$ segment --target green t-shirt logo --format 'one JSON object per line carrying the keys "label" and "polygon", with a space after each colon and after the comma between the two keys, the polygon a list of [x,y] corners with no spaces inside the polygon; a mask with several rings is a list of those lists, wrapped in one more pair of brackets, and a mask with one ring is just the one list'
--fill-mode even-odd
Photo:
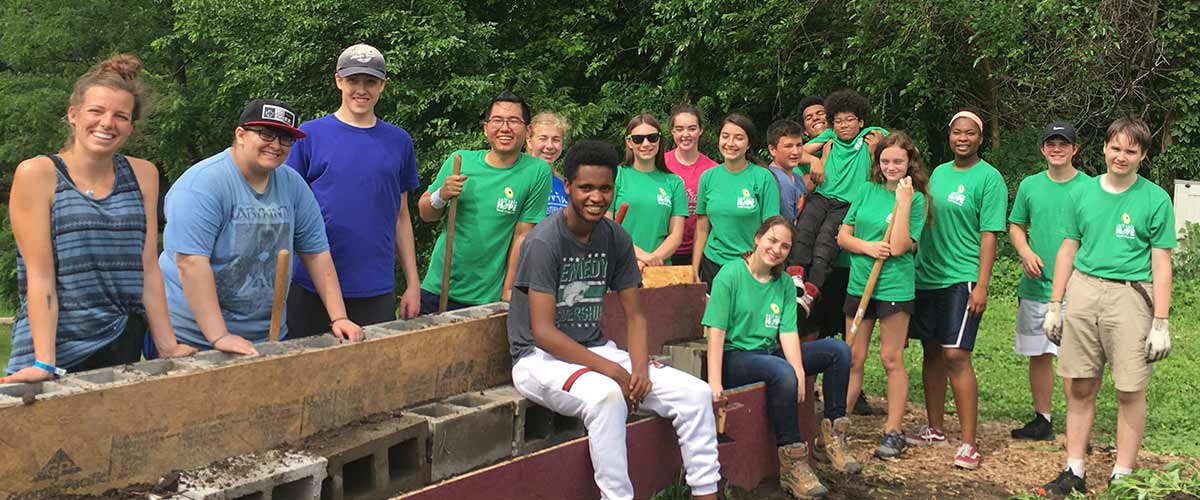
{"label": "green t-shirt logo", "polygon": [[665,189],[661,185],[658,189],[657,202],[659,206],[670,207],[672,206],[672,202],[671,197]]}
{"label": "green t-shirt logo", "polygon": [[1131,223],[1131,217],[1127,212],[1122,214],[1122,223],[1117,225],[1115,231],[1115,237],[1123,239],[1136,239],[1136,228]]}
{"label": "green t-shirt logo", "polygon": [[776,303],[770,303],[770,310],[771,312],[765,315],[764,326],[765,328],[774,329],[779,328],[781,321],[781,316],[782,308]]}
{"label": "green t-shirt logo", "polygon": [[962,206],[966,203],[965,186],[960,184],[958,187],[957,192],[950,193],[947,200],[956,205]]}
{"label": "green t-shirt logo", "polygon": [[751,195],[750,191],[744,187],[742,190],[742,196],[737,199],[737,209],[755,210],[757,206],[756,200]]}
{"label": "green t-shirt logo", "polygon": [[504,197],[498,198],[496,208],[498,212],[509,214],[515,214],[518,212],[519,204],[514,198],[514,193],[511,187],[505,187],[504,192]]}

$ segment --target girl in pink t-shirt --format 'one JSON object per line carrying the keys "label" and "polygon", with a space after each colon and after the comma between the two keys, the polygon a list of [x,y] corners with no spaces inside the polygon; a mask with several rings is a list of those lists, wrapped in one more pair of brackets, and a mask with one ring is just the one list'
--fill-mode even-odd
{"label": "girl in pink t-shirt", "polygon": [[699,141],[703,133],[700,110],[690,104],[679,104],[672,108],[670,116],[670,130],[676,147],[665,153],[665,161],[669,170],[677,175],[683,180],[688,202],[688,216],[685,222],[685,229],[683,239],[671,261],[673,265],[691,265],[692,252],[696,221],[695,211],[697,200],[697,193],[701,174],[718,164],[699,151]]}

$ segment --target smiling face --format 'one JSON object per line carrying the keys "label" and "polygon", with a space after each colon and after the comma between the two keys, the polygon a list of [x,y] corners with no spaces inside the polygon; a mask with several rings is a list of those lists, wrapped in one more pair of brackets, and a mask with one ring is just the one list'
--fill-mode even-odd
{"label": "smiling face", "polygon": [[[661,134],[659,140],[652,142],[649,140],[653,135],[660,134],[659,130],[655,127],[651,125],[643,123],[634,127],[627,136],[625,140],[627,148],[633,152],[636,159],[640,161],[653,163],[658,152],[661,139]],[[642,141],[636,142],[632,137],[638,137]]]}
{"label": "smiling face", "polygon": [[561,156],[563,144],[564,132],[560,126],[542,124],[530,127],[530,132],[526,150],[528,154],[542,159],[552,165]]}
{"label": "smiling face", "polygon": [[1048,164],[1053,167],[1063,167],[1072,165],[1073,158],[1079,151],[1078,145],[1072,144],[1062,137],[1051,137],[1042,143],[1041,152]]}
{"label": "smiling face", "polygon": [[862,120],[853,113],[849,112],[838,112],[834,117],[833,121],[834,131],[839,139],[843,141],[849,141],[854,139],[861,130],[864,124]]}
{"label": "smiling face", "polygon": [[828,125],[825,107],[823,104],[816,104],[806,107],[802,112],[802,121],[805,131],[809,138],[814,138],[824,131]]}
{"label": "smiling face", "polygon": [[718,145],[723,157],[726,162],[737,161],[744,159],[749,146],[749,138],[744,129],[733,123],[725,123],[721,129],[719,137]]}
{"label": "smiling face", "polygon": [[68,107],[67,119],[72,128],[74,144],[83,150],[101,154],[111,154],[116,152],[127,139],[133,130],[133,120],[134,96],[126,91],[98,85],[89,88],[85,91],[79,105]]}
{"label": "smiling face", "polygon": [[801,157],[803,138],[799,136],[784,136],[779,138],[777,145],[768,145],[768,149],[773,158],[773,164],[784,169],[789,171],[798,165]]}
{"label": "smiling face", "polygon": [[1105,161],[1107,165],[1109,174],[1120,176],[1136,175],[1141,162],[1146,156],[1140,145],[1126,134],[1118,133],[1110,140],[1105,143],[1104,147]]}
{"label": "smiling face", "polygon": [[977,153],[982,141],[981,131],[976,123],[970,119],[965,117],[961,117],[954,120],[951,124],[949,139],[952,150],[956,158],[961,159],[973,158]]}
{"label": "smiling face", "polygon": [[345,77],[335,76],[335,84],[341,92],[342,101],[341,106],[355,115],[370,115],[374,113],[374,108],[385,85],[385,80],[369,75],[360,73]]}
{"label": "smiling face", "polygon": [[605,215],[612,203],[614,192],[614,170],[605,166],[589,165],[584,164],[579,166],[574,179],[565,183],[565,189],[570,201],[570,209],[583,220],[590,224],[598,223]]}
{"label": "smiling face", "polygon": [[[268,173],[283,164],[291,149],[291,143],[284,145],[280,138],[290,137],[290,132],[281,129],[255,125],[247,128],[239,127],[235,130],[235,141],[233,153],[238,164],[248,167],[252,172],[261,173]],[[257,130],[262,128],[273,140],[267,142]]]}
{"label": "smiling face", "polygon": [[906,150],[900,146],[892,146],[886,148],[879,153],[879,168],[884,178],[888,181],[896,181],[908,175],[909,158]]}
{"label": "smiling face", "polygon": [[676,147],[682,151],[690,151],[694,150],[698,147],[698,143],[703,131],[699,124],[699,118],[688,111],[674,115],[671,133]]}
{"label": "smiling face", "polygon": [[523,146],[529,129],[525,123],[521,105],[514,102],[500,101],[493,104],[489,114],[483,125],[485,135],[493,151],[502,154],[511,154],[519,152]]}
{"label": "smiling face", "polygon": [[772,225],[764,234],[755,237],[755,255],[769,266],[773,267],[782,264],[789,254],[792,244],[793,235],[787,227],[781,224]]}

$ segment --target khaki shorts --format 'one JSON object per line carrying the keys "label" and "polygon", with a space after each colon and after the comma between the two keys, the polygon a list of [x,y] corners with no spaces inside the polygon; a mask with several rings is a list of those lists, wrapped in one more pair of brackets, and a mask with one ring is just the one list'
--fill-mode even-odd
{"label": "khaki shorts", "polygon": [[1105,363],[1111,362],[1112,379],[1117,390],[1125,392],[1139,392],[1145,389],[1153,371],[1153,365],[1146,360],[1145,342],[1152,323],[1151,288],[1149,283],[1109,281],[1086,274],[1075,270],[1069,279],[1064,299],[1071,306],[1064,309],[1063,337],[1059,351],[1058,375],[1067,378],[1098,378],[1102,376]]}

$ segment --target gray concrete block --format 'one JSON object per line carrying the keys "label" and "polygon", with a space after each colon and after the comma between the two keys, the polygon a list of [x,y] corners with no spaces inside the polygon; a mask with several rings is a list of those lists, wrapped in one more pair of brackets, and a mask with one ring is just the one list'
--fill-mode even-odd
{"label": "gray concrete block", "polygon": [[195,371],[201,368],[198,364],[188,361],[190,358],[173,359],[169,358],[161,358],[153,360],[145,361],[122,366],[120,370],[130,373],[134,373],[143,376],[154,376]]}
{"label": "gray concrete block", "polygon": [[321,335],[306,337],[287,341],[288,344],[294,344],[304,349],[317,349],[330,347],[342,344],[344,342],[331,334],[326,333]]}
{"label": "gray concrete block", "polygon": [[581,419],[558,414],[538,405],[524,397],[511,384],[483,391],[482,396],[510,401],[514,404],[513,424],[514,430],[512,452],[513,456],[524,455],[584,436],[586,431]]}
{"label": "gray concrete block", "polygon": [[30,398],[43,399],[47,397],[52,397],[79,392],[83,390],[81,387],[63,384],[58,382],[42,381],[44,382],[4,384],[0,384],[0,396],[8,396],[19,400]]}
{"label": "gray concrete block", "polygon": [[391,330],[374,325],[363,327],[364,334],[364,338],[368,340],[390,336],[400,332],[396,330]]}
{"label": "gray concrete block", "polygon": [[326,474],[327,460],[323,457],[294,452],[271,451],[261,454],[232,457],[205,467],[184,472],[180,481],[180,495],[191,500],[318,500],[320,496],[320,485]]}
{"label": "gray concrete block", "polygon": [[245,355],[229,353],[216,350],[207,350],[194,355],[191,360],[201,364],[206,368],[214,366],[218,366],[248,361],[253,357]]}
{"label": "gray concrete block", "polygon": [[454,318],[444,315],[426,315],[415,318],[404,320],[400,320],[374,325],[377,328],[381,328],[397,332],[414,331],[432,327],[433,326],[450,323]]}
{"label": "gray concrete block", "polygon": [[470,307],[449,312],[449,314],[470,319],[476,319],[489,317],[501,314],[507,312],[507,303],[492,303]]}
{"label": "gray concrete block", "polygon": [[706,340],[701,339],[672,344],[663,345],[663,354],[669,359],[663,363],[702,379],[705,379],[707,368],[707,361],[706,357],[707,347]]}
{"label": "gray concrete block", "polygon": [[423,418],[408,416],[393,417],[389,415],[378,421],[368,421],[320,433],[308,439],[307,451],[326,457],[328,461],[327,476],[321,486],[321,500],[370,500],[391,498],[395,494],[420,488],[429,482],[431,467],[428,457],[429,423]]}
{"label": "gray concrete block", "polygon": [[89,390],[111,385],[116,385],[142,379],[144,375],[128,372],[121,370],[116,367],[110,367],[82,372],[77,372],[69,373],[64,377],[58,380],[63,384],[75,386]]}
{"label": "gray concrete block", "polygon": [[261,356],[269,356],[298,351],[304,348],[297,344],[290,342],[264,342],[253,345]]}
{"label": "gray concrete block", "polygon": [[406,414],[423,417],[430,423],[430,439],[431,481],[436,481],[505,459],[512,455],[514,405],[512,401],[500,400],[475,393],[469,393],[449,398],[444,402],[434,403],[406,410]]}

